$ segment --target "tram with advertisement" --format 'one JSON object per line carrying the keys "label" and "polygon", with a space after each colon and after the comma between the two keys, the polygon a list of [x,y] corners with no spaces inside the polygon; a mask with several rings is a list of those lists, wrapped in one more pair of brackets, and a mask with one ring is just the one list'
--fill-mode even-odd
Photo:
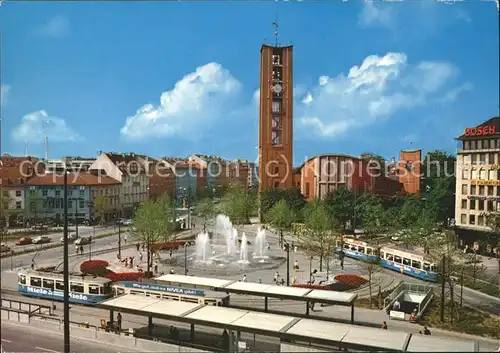
{"label": "tram with advertisement", "polygon": [[374,263],[378,263],[383,267],[410,276],[431,282],[438,282],[438,275],[436,266],[424,256],[417,253],[417,252],[406,249],[401,249],[394,245],[388,245],[382,246],[374,245],[364,241],[344,236],[342,242],[337,241],[335,251],[339,255],[342,249],[343,256],[366,262]]}

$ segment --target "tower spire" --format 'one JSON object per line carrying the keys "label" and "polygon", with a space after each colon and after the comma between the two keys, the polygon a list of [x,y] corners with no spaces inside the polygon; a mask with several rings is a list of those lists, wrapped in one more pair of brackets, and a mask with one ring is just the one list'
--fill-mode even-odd
{"label": "tower spire", "polygon": [[279,27],[278,21],[277,18],[275,22],[273,22],[274,29],[275,28],[274,32],[275,40],[275,46],[278,47],[278,43]]}

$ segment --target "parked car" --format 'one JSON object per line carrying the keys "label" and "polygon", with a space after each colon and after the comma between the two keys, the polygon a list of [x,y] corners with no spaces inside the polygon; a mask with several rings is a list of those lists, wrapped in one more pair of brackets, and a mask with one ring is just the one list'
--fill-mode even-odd
{"label": "parked car", "polygon": [[[76,233],[71,233],[69,234],[68,235],[68,240],[69,242],[73,242],[78,239],[78,235],[77,237]],[[60,242],[63,243],[64,241],[64,236],[60,238]]]}
{"label": "parked car", "polygon": [[36,236],[32,241],[33,244],[41,244],[50,243],[52,239],[47,236]]}
{"label": "parked car", "polygon": [[89,244],[91,239],[89,238],[91,237],[81,237],[77,239],[76,239],[74,243],[76,245],[85,245]]}
{"label": "parked car", "polygon": [[11,248],[4,243],[3,243],[1,244],[0,245],[0,252],[2,253],[6,252],[10,252],[11,250]]}
{"label": "parked car", "polygon": [[23,245],[27,245],[32,244],[32,239],[29,237],[23,237],[18,240],[17,240],[15,244],[19,246]]}
{"label": "parked car", "polygon": [[132,219],[125,219],[124,221],[123,219],[122,225],[127,226],[133,225],[133,223],[134,223]]}

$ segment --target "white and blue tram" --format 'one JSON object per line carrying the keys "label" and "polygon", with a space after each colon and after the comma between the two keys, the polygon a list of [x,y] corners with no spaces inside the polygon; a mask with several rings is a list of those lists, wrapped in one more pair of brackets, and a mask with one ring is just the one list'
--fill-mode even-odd
{"label": "white and blue tram", "polygon": [[[45,299],[64,301],[64,288],[63,273],[43,272],[29,270],[18,272],[18,290],[20,294]],[[79,276],[71,275],[69,279],[70,283],[69,294],[69,298],[70,302],[81,304],[92,305],[112,297],[113,296],[112,287],[112,281],[106,278],[87,276]]]}
{"label": "white and blue tram", "polygon": [[225,293],[195,289],[191,289],[154,284],[155,283],[147,283],[128,281],[122,281],[114,284],[112,288],[115,296],[127,294],[138,295],[142,295],[150,297],[156,297],[160,299],[164,299],[216,306],[229,306],[230,300],[229,295]]}
{"label": "white and blue tram", "polygon": [[366,262],[378,263],[383,267],[389,269],[414,277],[427,281],[434,282],[438,282],[438,275],[436,267],[432,262],[428,261],[425,257],[414,252],[404,249],[399,249],[394,246],[380,246],[370,245],[369,243],[344,236],[342,244],[337,240],[335,252],[338,254],[342,248],[344,256],[348,257]]}

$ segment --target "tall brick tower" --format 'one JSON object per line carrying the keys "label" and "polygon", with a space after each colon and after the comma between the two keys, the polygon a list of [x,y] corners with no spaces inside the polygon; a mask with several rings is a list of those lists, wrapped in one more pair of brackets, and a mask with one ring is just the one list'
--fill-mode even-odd
{"label": "tall brick tower", "polygon": [[[276,46],[263,45],[261,49],[260,92],[259,121],[259,192],[271,188],[288,188],[293,186],[292,156],[293,124],[293,46],[281,47],[276,39]],[[276,29],[275,35],[277,39],[277,27],[275,23]]]}

